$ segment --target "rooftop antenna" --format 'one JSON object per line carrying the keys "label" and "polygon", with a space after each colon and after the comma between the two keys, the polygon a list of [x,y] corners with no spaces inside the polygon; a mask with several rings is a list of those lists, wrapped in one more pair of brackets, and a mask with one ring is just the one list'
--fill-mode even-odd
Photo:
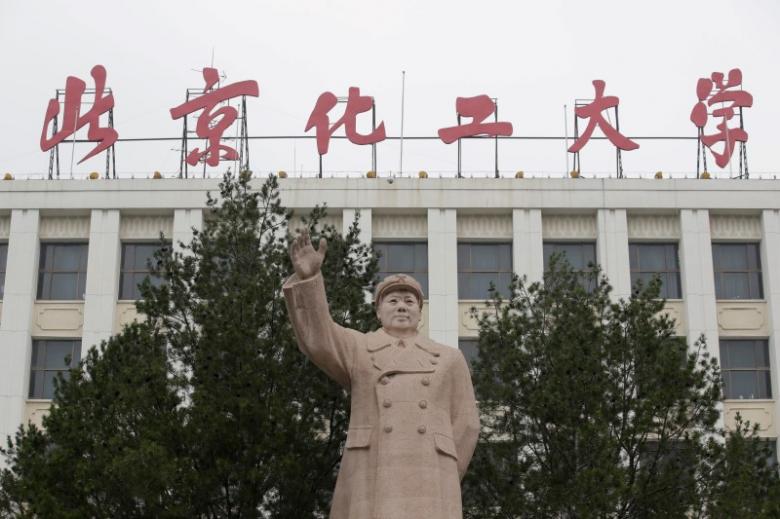
{"label": "rooftop antenna", "polygon": [[400,137],[400,145],[399,168],[399,176],[403,176],[403,149],[404,127],[404,111],[405,89],[405,70],[402,70],[402,80],[401,103],[401,114]]}
{"label": "rooftop antenna", "polygon": [[563,104],[564,118],[565,150],[566,169],[563,176],[568,176],[570,171],[569,166],[569,156],[568,131],[567,108],[567,104]]}

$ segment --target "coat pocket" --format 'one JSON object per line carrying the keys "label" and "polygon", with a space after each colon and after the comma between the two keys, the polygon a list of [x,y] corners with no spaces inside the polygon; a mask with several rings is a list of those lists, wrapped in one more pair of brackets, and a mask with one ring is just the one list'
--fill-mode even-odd
{"label": "coat pocket", "polygon": [[449,456],[450,456],[456,460],[458,459],[456,450],[455,445],[453,439],[449,437],[439,433],[434,433],[434,441],[436,449],[440,452]]}
{"label": "coat pocket", "polygon": [[370,443],[373,426],[361,426],[357,427],[353,427],[348,429],[347,437],[345,445],[346,449],[367,448],[370,446]]}

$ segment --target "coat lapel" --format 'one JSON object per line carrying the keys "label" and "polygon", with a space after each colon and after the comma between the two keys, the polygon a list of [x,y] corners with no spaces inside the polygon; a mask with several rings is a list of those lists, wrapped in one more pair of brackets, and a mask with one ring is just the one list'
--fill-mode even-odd
{"label": "coat lapel", "polygon": [[367,350],[373,365],[379,372],[380,376],[395,373],[435,373],[440,353],[440,347],[431,341],[419,335],[413,338],[404,339],[405,347],[397,346],[398,339],[387,334],[382,328],[367,337]]}

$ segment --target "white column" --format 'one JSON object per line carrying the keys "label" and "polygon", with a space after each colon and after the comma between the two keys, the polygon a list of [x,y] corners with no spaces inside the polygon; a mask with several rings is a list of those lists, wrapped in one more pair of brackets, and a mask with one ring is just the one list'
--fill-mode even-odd
{"label": "white column", "polygon": [[[689,347],[695,344],[702,333],[707,341],[707,352],[720,363],[719,340],[713,264],[709,214],[708,210],[696,210],[682,209],[680,213],[681,238],[680,243],[681,275],[687,326],[687,340]],[[723,404],[718,403],[720,415],[717,426],[723,427]]]}
{"label": "white column", "polygon": [[620,298],[627,299],[631,296],[631,283],[628,244],[627,215],[625,209],[599,209],[597,215],[597,260],[613,288],[612,297],[615,301]]}
{"label": "white column", "polygon": [[354,220],[356,213],[360,213],[359,226],[359,240],[365,244],[370,244],[372,241],[372,210],[369,208],[356,209],[350,208],[344,208],[342,215],[342,233],[346,235]]}
{"label": "white column", "polygon": [[542,221],[541,209],[513,209],[513,240],[512,244],[513,258],[513,270],[519,276],[527,276],[528,284],[543,280],[544,259],[543,254]]}
{"label": "white column", "polygon": [[187,244],[192,240],[192,229],[202,230],[203,224],[203,211],[200,209],[177,209],[174,211],[173,230],[173,247],[175,251],[181,251],[180,242]]}
{"label": "white column", "polygon": [[457,291],[458,283],[457,260],[457,221],[455,209],[428,209],[429,303],[429,335],[432,340],[453,347],[458,347],[458,295]]}
{"label": "white column", "polygon": [[29,390],[29,384],[31,341],[30,331],[33,317],[33,306],[36,296],[39,255],[39,212],[35,210],[13,210],[11,218],[2,319],[0,323],[0,441],[5,442],[6,436],[13,435],[24,419],[25,404]]}
{"label": "white column", "polygon": [[[772,392],[774,400],[774,410],[775,424],[780,416],[780,344],[778,340],[780,336],[780,272],[769,266],[780,259],[780,210],[763,210],[762,215],[762,229],[761,252],[762,275],[764,279],[765,295],[767,301],[769,314],[769,346]],[[780,439],[778,439],[778,447],[780,452]]]}
{"label": "white column", "polygon": [[82,341],[82,357],[85,357],[90,347],[99,345],[101,341],[106,340],[113,334],[113,329],[118,291],[121,255],[119,231],[120,227],[120,210],[101,210],[91,211],[90,228]]}

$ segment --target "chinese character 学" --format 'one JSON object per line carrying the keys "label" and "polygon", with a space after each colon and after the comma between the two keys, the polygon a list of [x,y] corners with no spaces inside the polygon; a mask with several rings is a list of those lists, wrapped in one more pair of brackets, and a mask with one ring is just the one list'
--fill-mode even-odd
{"label": "chinese character \u5b66", "polygon": [[223,132],[236,120],[238,113],[237,108],[227,105],[214,110],[219,103],[238,96],[259,96],[259,88],[257,82],[252,80],[242,81],[218,88],[213,88],[219,82],[219,75],[217,70],[213,68],[203,68],[203,76],[205,83],[204,94],[169,110],[174,120],[199,110],[204,110],[198,117],[196,128],[196,134],[199,138],[208,139],[208,146],[203,150],[196,148],[188,154],[186,160],[188,164],[193,166],[202,161],[213,167],[218,165],[221,160],[236,160],[240,157],[235,149],[220,143]]}
{"label": "chinese character \u5b66", "polygon": [[[735,114],[735,108],[751,107],[753,103],[753,98],[751,94],[741,89],[742,81],[742,74],[740,69],[733,69],[729,71],[727,79],[724,83],[724,74],[719,72],[712,73],[710,78],[699,78],[696,89],[698,101],[692,110],[690,119],[699,130],[701,142],[709,148],[715,158],[716,164],[723,169],[730,161],[734,148],[735,142],[745,143],[748,138],[747,132],[741,127],[729,128],[728,123]],[[704,128],[707,124],[709,115],[722,118],[722,122],[715,127],[720,131],[710,135],[704,135]],[[719,153],[711,148],[718,142],[724,142],[723,152]],[[722,105],[708,114],[708,108],[719,103]]]}
{"label": "chinese character \u5b66", "polygon": [[51,99],[47,108],[40,143],[41,151],[47,151],[72,135],[88,123],[88,140],[93,141],[99,141],[98,145],[78,162],[79,164],[112,146],[118,140],[118,133],[111,127],[100,127],[100,116],[110,111],[114,106],[114,99],[112,94],[104,95],[106,79],[106,69],[101,65],[96,65],[90,70],[95,84],[94,101],[90,110],[80,116],[82,97],[86,89],[86,83],[77,77],[69,76],[66,81],[62,126],[51,137],[47,137],[51,123],[55,123],[60,112],[59,102],[57,98]]}
{"label": "chinese character \u5b66", "polygon": [[569,152],[576,153],[580,151],[590,139],[594,130],[598,126],[609,140],[619,149],[629,151],[639,148],[638,144],[623,135],[604,118],[602,112],[610,108],[616,108],[619,103],[619,98],[615,96],[604,96],[605,84],[604,80],[594,80],[592,83],[595,89],[595,97],[592,103],[582,106],[576,107],[575,112],[576,116],[584,119],[588,119],[588,124],[585,130],[573,144],[569,149]]}
{"label": "chinese character \u5b66", "polygon": [[487,118],[495,112],[496,107],[494,101],[486,95],[481,95],[472,97],[456,97],[456,112],[460,116],[473,118],[471,122],[467,124],[438,129],[438,136],[446,145],[464,137],[483,135],[492,137],[499,136],[512,136],[513,128],[511,122],[501,122],[483,123]]}
{"label": "chinese character \u5b66", "polygon": [[373,106],[373,98],[369,96],[361,96],[359,87],[350,87],[344,114],[331,126],[328,114],[338,103],[338,99],[332,92],[324,92],[319,97],[305,127],[305,133],[315,127],[317,146],[319,155],[324,155],[328,152],[330,138],[343,124],[348,141],[359,145],[374,144],[387,138],[383,122],[369,134],[360,134],[357,130],[357,115],[371,110]]}

